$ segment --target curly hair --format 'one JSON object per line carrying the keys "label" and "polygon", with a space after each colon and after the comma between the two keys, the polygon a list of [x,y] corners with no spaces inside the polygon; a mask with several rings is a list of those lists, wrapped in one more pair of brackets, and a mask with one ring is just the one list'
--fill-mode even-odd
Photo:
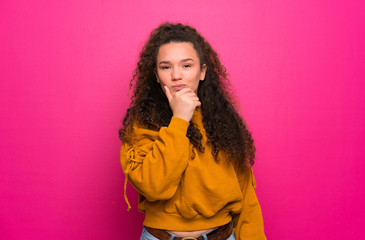
{"label": "curly hair", "polygon": [[[219,160],[218,153],[221,151],[228,155],[227,161],[232,163],[237,169],[242,170],[248,166],[254,164],[255,150],[252,137],[244,121],[237,111],[235,102],[229,89],[229,84],[225,67],[221,64],[216,52],[212,48],[210,44],[191,26],[180,24],[164,23],[152,31],[140,54],[139,60],[130,83],[130,87],[133,91],[130,105],[126,112],[123,122],[123,126],[119,131],[119,136],[122,141],[132,142],[133,138],[133,123],[135,122],[142,126],[152,130],[158,131],[162,126],[168,126],[172,116],[172,112],[167,99],[160,85],[157,81],[155,73],[157,55],[160,47],[165,44],[173,42],[188,42],[192,43],[198,55],[202,67],[204,63],[207,67],[205,81],[200,81],[198,89],[197,95],[201,103],[201,108],[203,119],[203,123],[206,133],[208,139],[207,143],[212,149],[212,154],[217,162]],[[202,136],[198,128],[194,123],[190,122],[186,136],[188,137],[194,148],[201,152],[205,152],[201,142]]]}

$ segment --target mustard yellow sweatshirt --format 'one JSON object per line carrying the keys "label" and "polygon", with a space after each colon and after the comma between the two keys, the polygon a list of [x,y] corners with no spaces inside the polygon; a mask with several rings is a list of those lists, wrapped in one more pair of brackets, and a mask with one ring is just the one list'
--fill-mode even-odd
{"label": "mustard yellow sweatshirt", "polygon": [[206,144],[207,138],[203,127],[201,111],[197,109],[191,121],[197,124],[203,136],[202,143],[205,148],[204,153],[192,149],[192,145],[186,135],[189,122],[173,116],[168,127],[163,127],[157,132],[134,125],[135,137],[133,145],[123,142],[121,148],[121,164],[126,177],[139,193],[139,210],[145,213],[144,225],[153,228],[180,231],[192,231],[213,228],[227,223],[233,220],[236,239],[247,239],[258,240],[265,239],[261,209],[255,193],[255,181],[250,168],[244,173],[237,174],[233,166],[225,163],[220,154],[221,161],[217,163],[211,153],[211,148]]}

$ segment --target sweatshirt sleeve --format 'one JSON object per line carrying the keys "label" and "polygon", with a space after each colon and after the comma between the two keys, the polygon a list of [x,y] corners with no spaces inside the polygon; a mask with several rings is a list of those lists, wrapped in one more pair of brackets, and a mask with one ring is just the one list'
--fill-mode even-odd
{"label": "sweatshirt sleeve", "polygon": [[256,183],[253,174],[251,167],[248,172],[242,180],[241,182],[241,186],[243,197],[243,203],[241,213],[233,217],[234,231],[237,240],[266,240],[266,237],[264,233],[264,229],[261,208],[258,201],[255,191],[256,187]]}
{"label": "sweatshirt sleeve", "polygon": [[126,177],[139,193],[146,197],[148,201],[153,201],[170,199],[175,193],[180,182],[183,173],[188,165],[189,151],[189,139],[185,136],[190,123],[178,117],[172,117],[168,127],[162,127],[158,132],[137,127],[134,128],[134,138],[133,145],[124,142],[122,143],[120,155],[122,168]]}

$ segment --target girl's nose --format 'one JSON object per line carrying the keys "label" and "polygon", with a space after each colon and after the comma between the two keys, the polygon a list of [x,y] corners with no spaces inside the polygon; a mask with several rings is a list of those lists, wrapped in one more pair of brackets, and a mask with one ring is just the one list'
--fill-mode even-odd
{"label": "girl's nose", "polygon": [[178,68],[174,68],[172,72],[172,80],[177,80],[181,79],[181,74]]}

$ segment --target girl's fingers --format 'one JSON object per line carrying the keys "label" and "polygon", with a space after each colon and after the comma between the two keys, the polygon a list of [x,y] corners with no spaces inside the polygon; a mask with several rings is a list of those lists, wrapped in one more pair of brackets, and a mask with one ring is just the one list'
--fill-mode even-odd
{"label": "girl's fingers", "polygon": [[171,101],[173,97],[168,87],[166,86],[164,86],[165,91],[164,91],[167,98],[169,102]]}

